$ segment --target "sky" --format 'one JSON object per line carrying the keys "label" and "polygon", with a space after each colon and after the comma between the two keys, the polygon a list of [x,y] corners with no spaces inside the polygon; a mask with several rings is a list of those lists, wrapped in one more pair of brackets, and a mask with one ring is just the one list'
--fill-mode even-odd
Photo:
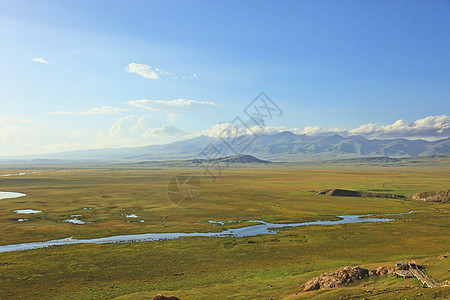
{"label": "sky", "polygon": [[46,153],[83,149],[128,147],[161,144],[203,135],[218,136],[225,125],[240,117],[245,123],[249,120],[245,109],[263,91],[279,109],[279,113],[266,120],[264,127],[248,125],[258,132],[273,133],[289,130],[298,134],[323,135],[334,133],[345,135],[359,134],[369,138],[401,138],[434,140],[449,137],[450,130],[450,1],[387,1],[190,1],[130,1],[62,0],[46,1],[0,0],[0,156]]}

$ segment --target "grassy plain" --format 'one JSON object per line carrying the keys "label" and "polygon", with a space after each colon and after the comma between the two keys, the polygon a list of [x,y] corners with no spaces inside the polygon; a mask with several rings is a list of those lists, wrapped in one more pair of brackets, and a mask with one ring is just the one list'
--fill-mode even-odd
{"label": "grassy plain", "polygon": [[[0,298],[28,299],[32,298],[87,299],[150,299],[158,293],[178,296],[182,299],[289,299],[367,298],[371,299],[420,297],[424,299],[449,297],[450,288],[422,289],[415,279],[402,280],[389,277],[365,280],[346,288],[317,291],[295,296],[300,285],[320,273],[347,266],[375,267],[389,265],[400,259],[429,264],[428,272],[438,280],[450,280],[450,259],[438,260],[439,256],[450,251],[450,204],[430,203],[401,199],[330,197],[309,192],[318,189],[335,188],[411,195],[418,192],[450,188],[450,172],[448,166],[430,168],[328,167],[298,169],[277,168],[228,169],[214,182],[197,169],[132,169],[122,168],[70,169],[66,172],[58,172],[54,169],[38,169],[40,173],[0,178],[0,190],[27,193],[26,197],[0,200],[0,245],[56,239],[68,237],[87,238],[154,232],[195,232],[218,231],[242,225],[237,223],[226,225],[210,224],[207,220],[260,220],[285,223],[332,219],[337,215],[400,213],[415,210],[410,214],[397,216],[394,222],[300,227],[284,230],[278,234],[239,238],[188,238],[151,242],[100,245],[80,244],[16,252],[0,253]],[[165,192],[170,177],[180,173],[194,173],[201,177],[203,192],[199,201],[192,207],[183,208],[172,205]],[[72,215],[83,215],[82,220],[91,223],[80,225],[62,222]],[[42,210],[40,214],[20,215],[14,213],[17,208]],[[137,214],[142,222],[131,222],[123,214]],[[19,170],[5,169],[1,173],[13,173]],[[28,218],[28,222],[18,222],[17,218]]]}

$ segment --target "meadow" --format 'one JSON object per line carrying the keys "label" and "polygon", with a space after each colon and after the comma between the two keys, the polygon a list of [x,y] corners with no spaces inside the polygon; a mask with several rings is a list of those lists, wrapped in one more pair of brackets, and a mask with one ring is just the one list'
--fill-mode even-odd
{"label": "meadow", "polygon": [[[170,232],[211,232],[248,225],[236,221],[254,220],[282,223],[337,219],[336,215],[401,213],[413,210],[411,214],[393,216],[398,220],[392,222],[300,227],[283,230],[276,234],[240,238],[226,237],[217,238],[197,237],[158,241],[131,243],[70,245],[14,252],[0,253],[0,299],[113,299],[151,299],[157,294],[174,295],[183,299],[297,299],[362,298],[375,299],[415,297],[420,293],[422,299],[444,298],[450,296],[450,288],[423,289],[416,279],[399,279],[389,276],[366,279],[344,288],[311,292],[295,295],[301,284],[323,272],[356,265],[367,267],[391,266],[398,260],[414,260],[427,265],[427,272],[439,281],[450,280],[450,258],[442,260],[437,259],[450,250],[450,204],[434,203],[404,199],[334,197],[314,194],[313,190],[332,188],[411,195],[422,191],[446,189],[450,186],[449,168],[445,166],[429,168],[350,167],[272,168],[230,168],[214,181],[197,169],[176,169],[128,168],[124,166],[115,168],[71,168],[59,173],[56,168],[2,169],[1,174],[35,171],[40,172],[21,176],[0,177],[0,191],[26,193],[25,197],[0,200],[0,245],[52,240],[70,237],[81,239],[127,234]],[[172,177],[181,173],[198,175],[202,185],[202,193],[195,205],[187,207],[174,206],[167,196],[167,184]],[[43,211],[37,214],[21,215],[12,212],[18,209],[33,209]],[[87,224],[81,225],[64,222],[75,214]],[[221,225],[210,221],[235,221]],[[17,222],[18,218],[28,218],[26,222]],[[138,218],[126,218],[133,213]]]}

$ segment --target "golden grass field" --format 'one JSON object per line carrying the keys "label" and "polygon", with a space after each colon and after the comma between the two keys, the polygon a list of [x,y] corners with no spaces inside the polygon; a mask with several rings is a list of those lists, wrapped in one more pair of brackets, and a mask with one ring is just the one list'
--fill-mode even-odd
{"label": "golden grass field", "polygon": [[[428,265],[427,272],[439,281],[450,280],[450,259],[438,260],[440,256],[450,251],[450,204],[434,203],[401,199],[331,197],[314,194],[311,190],[335,188],[402,194],[408,196],[422,191],[446,189],[450,186],[449,168],[445,166],[432,168],[383,168],[379,167],[347,168],[323,167],[296,169],[282,168],[228,169],[214,182],[197,169],[132,169],[122,168],[70,169],[66,172],[58,172],[53,168],[29,169],[40,173],[0,178],[0,191],[27,193],[26,197],[0,200],[0,245],[51,240],[69,237],[90,238],[127,234],[167,232],[206,232],[247,225],[236,223],[221,225],[207,223],[208,220],[260,220],[281,223],[336,219],[335,215],[400,213],[415,210],[410,214],[397,216],[393,222],[299,227],[281,231],[277,234],[238,238],[217,238],[197,237],[148,242],[111,244],[78,244],[15,252],[0,253],[0,299],[151,299],[157,294],[174,295],[184,299],[339,299],[414,299],[449,298],[450,288],[424,289],[416,279],[398,279],[388,276],[366,279],[345,288],[322,290],[295,295],[301,284],[324,272],[347,266],[375,267],[392,265],[397,260],[411,260]],[[193,207],[180,207],[171,204],[166,195],[167,182],[178,173],[193,173],[201,177],[203,195]],[[83,215],[82,220],[90,223],[80,225],[62,222],[72,215]],[[37,214],[21,215],[13,213],[17,209],[33,209],[43,211]],[[123,214],[137,214],[142,222],[131,222]],[[16,173],[27,169],[2,169],[0,174]],[[17,218],[28,218],[28,222],[18,222]]]}

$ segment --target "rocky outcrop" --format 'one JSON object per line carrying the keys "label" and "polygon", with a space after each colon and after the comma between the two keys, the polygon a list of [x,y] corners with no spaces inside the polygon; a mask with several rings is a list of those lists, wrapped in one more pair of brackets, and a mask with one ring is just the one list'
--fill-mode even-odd
{"label": "rocky outcrop", "polygon": [[153,300],[182,300],[174,296],[167,297],[162,295],[158,295],[154,297]]}
{"label": "rocky outcrop", "polygon": [[423,192],[413,195],[412,198],[416,200],[420,200],[428,202],[436,202],[449,203],[450,201],[450,190],[440,190],[436,191],[431,191]]}
{"label": "rocky outcrop", "polygon": [[[443,260],[447,259],[450,254],[450,252],[447,252],[447,253],[439,257],[439,260]],[[450,273],[450,270],[449,271]]]}
{"label": "rocky outcrop", "polygon": [[375,276],[384,275],[389,275],[395,273],[396,269],[397,270],[399,269],[396,267],[379,267],[375,270],[369,270],[369,276],[372,276],[377,275]]}
{"label": "rocky outcrop", "polygon": [[357,266],[358,267],[347,267],[331,272],[324,273],[317,277],[312,279],[305,283],[300,287],[299,292],[304,292],[321,289],[322,288],[334,288],[341,287],[350,283],[370,276],[374,276],[390,274],[394,273],[396,269],[395,267],[380,267],[375,270],[369,270],[365,268]]}
{"label": "rocky outcrop", "polygon": [[337,189],[324,189],[322,190],[313,191],[317,193],[317,194],[331,196],[353,197],[366,197],[385,198],[400,199],[405,198],[405,196],[396,194],[381,193],[365,192],[355,191],[351,190]]}
{"label": "rocky outcrop", "polygon": [[335,196],[354,197],[361,197],[361,193],[356,191],[339,189],[325,189],[316,191],[315,192],[320,195]]}

